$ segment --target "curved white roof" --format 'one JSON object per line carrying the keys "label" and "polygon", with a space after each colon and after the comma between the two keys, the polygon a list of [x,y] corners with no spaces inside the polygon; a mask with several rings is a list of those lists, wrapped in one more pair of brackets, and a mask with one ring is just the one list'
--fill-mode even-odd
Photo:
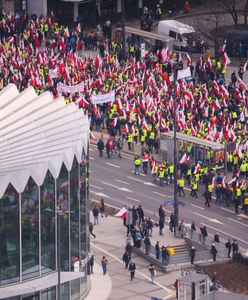
{"label": "curved white roof", "polygon": [[9,183],[13,185],[18,192],[22,192],[24,189],[30,176],[34,179],[37,185],[41,185],[48,170],[48,168],[56,179],[59,174],[63,161],[69,171],[71,169],[74,155],[80,163],[83,149],[87,150],[89,137],[89,126],[88,119],[84,114],[83,110],[77,108],[74,103],[66,104],[63,97],[54,100],[50,92],[46,92],[38,96],[32,86],[20,93],[19,93],[15,85],[10,84],[0,92],[0,198],[2,197]]}

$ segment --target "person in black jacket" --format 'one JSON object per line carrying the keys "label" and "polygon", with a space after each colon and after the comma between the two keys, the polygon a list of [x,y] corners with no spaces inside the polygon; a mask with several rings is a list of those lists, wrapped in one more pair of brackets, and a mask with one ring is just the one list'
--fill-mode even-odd
{"label": "person in black jacket", "polygon": [[130,261],[129,266],[129,268],[128,268],[130,272],[130,280],[132,281],[133,280],[135,275],[136,265],[134,262]]}
{"label": "person in black jacket", "polygon": [[159,242],[158,240],[155,246],[156,255],[156,259],[159,260],[160,258],[160,247]]}
{"label": "person in black jacket", "polygon": [[192,264],[194,264],[195,253],[196,251],[194,246],[192,246],[190,251],[191,263]]}
{"label": "person in black jacket", "polygon": [[125,264],[125,268],[128,269],[128,266],[131,259],[131,255],[126,251],[125,252],[123,255],[122,259],[124,264]]}
{"label": "person in black jacket", "polygon": [[99,152],[99,156],[102,157],[103,157],[104,144],[102,140],[100,139],[102,138],[100,138],[97,144],[97,147]]}
{"label": "person in black jacket", "polygon": [[217,253],[218,252],[216,248],[214,241],[212,244],[211,251],[211,252],[213,256],[213,260],[215,263],[216,259]]}
{"label": "person in black jacket", "polygon": [[225,245],[228,251],[228,258],[231,258],[230,253],[231,255],[232,244],[230,239],[229,238]]}

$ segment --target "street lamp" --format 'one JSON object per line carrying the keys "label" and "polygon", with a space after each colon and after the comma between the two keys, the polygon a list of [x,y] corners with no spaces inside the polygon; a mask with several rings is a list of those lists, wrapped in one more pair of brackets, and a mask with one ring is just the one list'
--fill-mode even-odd
{"label": "street lamp", "polygon": [[125,53],[126,49],[126,45],[125,32],[125,5],[124,0],[121,0],[121,4],[122,16],[122,49]]}
{"label": "street lamp", "polygon": [[53,210],[48,208],[44,210],[47,212],[49,212],[57,215],[58,220],[57,231],[58,235],[57,236],[58,243],[57,244],[57,262],[58,280],[58,298],[56,299],[60,300],[61,298],[61,291],[60,293],[61,287],[61,218],[66,214],[75,213],[72,211],[64,211],[58,208],[55,210]]}
{"label": "street lamp", "polygon": [[177,195],[178,194],[177,181],[178,176],[177,175],[177,169],[178,165],[177,158],[177,142],[176,138],[177,126],[176,114],[177,110],[176,88],[176,87],[178,68],[177,64],[175,64],[174,67],[174,73],[173,71],[174,77],[174,92],[173,96],[174,116],[173,124],[174,130],[174,207],[175,225],[175,229],[174,234],[176,234],[176,229],[178,228],[179,216],[179,211]]}

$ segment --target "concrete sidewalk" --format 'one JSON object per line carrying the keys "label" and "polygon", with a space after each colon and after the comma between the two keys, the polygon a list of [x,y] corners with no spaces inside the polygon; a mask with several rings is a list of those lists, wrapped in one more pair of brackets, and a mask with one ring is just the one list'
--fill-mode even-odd
{"label": "concrete sidewalk", "polygon": [[[91,275],[92,287],[86,300],[106,300],[122,300],[126,299],[135,300],[140,300],[151,299],[152,296],[164,299],[175,299],[175,289],[173,285],[176,279],[180,277],[182,272],[178,271],[167,273],[163,273],[157,270],[154,284],[151,283],[148,270],[150,263],[133,252],[132,259],[136,264],[136,271],[135,278],[133,282],[130,281],[129,272],[123,267],[122,258],[126,243],[126,229],[123,225],[122,219],[109,216],[108,217],[100,218],[99,221],[100,225],[94,225],[94,231],[96,238],[91,238],[91,246],[95,259],[94,274]],[[170,233],[168,228],[165,228],[164,232],[164,236],[159,236],[158,228],[154,228],[153,237],[151,238],[153,245],[158,239],[161,245],[177,245],[184,242],[184,240],[174,238],[174,236]],[[106,256],[108,260],[108,276],[103,276],[100,267],[102,256]]]}

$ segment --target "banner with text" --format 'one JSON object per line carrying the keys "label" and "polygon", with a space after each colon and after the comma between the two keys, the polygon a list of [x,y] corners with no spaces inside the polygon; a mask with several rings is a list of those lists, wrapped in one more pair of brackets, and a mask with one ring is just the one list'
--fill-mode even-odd
{"label": "banner with text", "polygon": [[84,83],[82,82],[74,86],[68,86],[60,82],[59,82],[57,86],[58,91],[64,93],[79,93],[83,91],[84,87]]}
{"label": "banner with text", "polygon": [[92,95],[92,103],[95,104],[99,104],[104,103],[111,102],[115,100],[115,92],[113,91],[111,92],[106,94],[96,95]]}

